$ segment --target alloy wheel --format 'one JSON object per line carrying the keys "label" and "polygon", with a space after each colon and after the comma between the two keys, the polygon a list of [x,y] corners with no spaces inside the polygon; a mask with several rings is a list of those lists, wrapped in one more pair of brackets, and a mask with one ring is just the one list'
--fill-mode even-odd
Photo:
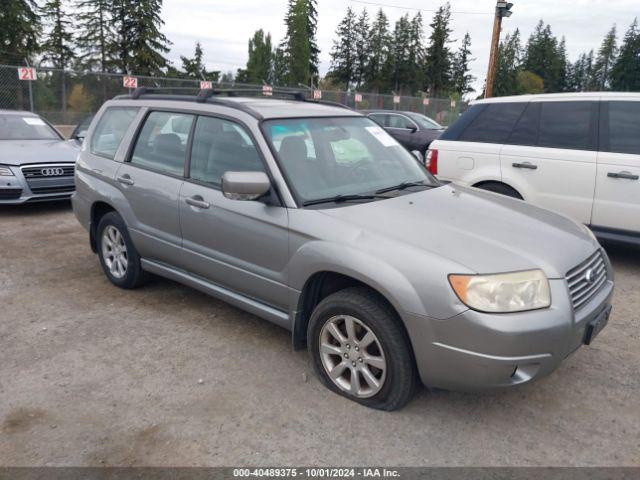
{"label": "alloy wheel", "polygon": [[128,262],[127,248],[122,234],[114,225],[108,225],[103,232],[101,246],[102,244],[102,254],[104,261],[112,276],[118,279],[123,278],[126,274]]}

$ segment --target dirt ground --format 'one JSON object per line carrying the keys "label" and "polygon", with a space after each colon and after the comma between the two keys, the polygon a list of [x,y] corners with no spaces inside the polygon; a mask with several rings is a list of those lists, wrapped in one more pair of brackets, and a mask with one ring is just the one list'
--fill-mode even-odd
{"label": "dirt ground", "polygon": [[640,466],[640,251],[618,248],[608,249],[616,270],[617,287],[611,321],[591,347],[582,348],[550,376],[534,384],[501,393],[475,395],[423,390],[403,411],[390,413],[369,410],[327,391],[313,376],[306,352],[293,352],[288,332],[191,289],[160,278],[138,291],[121,291],[108,283],[89,247],[87,234],[77,223],[68,204],[0,208],[0,466],[125,465],[217,466],[318,465],[490,466],[505,465]]}

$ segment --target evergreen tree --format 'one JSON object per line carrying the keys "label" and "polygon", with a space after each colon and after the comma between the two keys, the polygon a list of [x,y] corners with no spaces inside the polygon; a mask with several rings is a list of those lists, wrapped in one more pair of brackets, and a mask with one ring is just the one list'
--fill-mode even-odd
{"label": "evergreen tree", "polygon": [[610,82],[611,71],[616,60],[618,49],[616,35],[617,37],[616,26],[614,25],[605,37],[602,44],[595,62],[593,75],[595,84],[598,90],[603,91],[609,88]]}
{"label": "evergreen tree", "polygon": [[388,81],[390,74],[391,40],[389,29],[389,22],[384,12],[380,8],[371,27],[369,35],[369,59],[368,66],[365,70],[365,82],[367,87],[376,91],[386,90],[390,87]]}
{"label": "evergreen tree", "polygon": [[272,81],[273,85],[287,85],[287,61],[284,50],[279,47],[274,50],[273,56]]}
{"label": "evergreen tree", "polygon": [[300,84],[307,85],[317,79],[318,49],[315,40],[317,21],[316,0],[289,0],[287,12],[285,17],[286,35],[280,46],[283,52],[286,68],[286,83],[295,85]]}
{"label": "evergreen tree", "polygon": [[164,56],[169,51],[168,44],[171,44],[160,29],[164,23],[160,16],[162,5],[162,0],[114,0],[112,4],[114,11],[114,22],[117,27],[117,38],[114,46],[117,53],[118,68],[124,73],[130,72],[142,75],[160,75],[168,66],[168,62]]}
{"label": "evergreen tree", "polygon": [[524,70],[529,71],[537,75],[543,79],[545,88],[545,92],[550,93],[564,91],[566,80],[566,56],[562,50],[562,46],[553,35],[549,24],[545,26],[541,19],[534,32],[529,39],[525,51],[523,66]]}
{"label": "evergreen tree", "polygon": [[498,63],[494,87],[494,96],[503,96],[514,95],[518,93],[518,73],[521,69],[521,65],[522,49],[519,30],[517,28],[512,35],[507,34],[505,38],[500,44],[499,48]]}
{"label": "evergreen tree", "polygon": [[452,80],[454,90],[463,96],[474,91],[472,84],[475,80],[474,76],[470,74],[470,62],[474,60],[471,56],[470,45],[471,47],[471,38],[469,33],[467,32],[464,37],[459,50],[457,53],[453,63],[453,69]]}
{"label": "evergreen tree", "polygon": [[356,89],[360,88],[365,79],[371,53],[370,38],[370,30],[368,13],[365,7],[359,17],[355,25],[355,47],[354,51],[355,55],[355,65],[354,80]]}
{"label": "evergreen tree", "polygon": [[90,70],[105,72],[109,71],[112,65],[113,45],[116,38],[112,28],[111,1],[107,0],[78,0],[77,5],[78,11],[76,19],[79,32],[76,41],[78,46],[83,53],[79,57],[81,67]]}
{"label": "evergreen tree", "polygon": [[47,0],[41,9],[42,15],[49,27],[44,43],[42,44],[43,56],[43,60],[52,64],[55,68],[62,69],[67,68],[75,56],[72,43],[73,41],[73,36],[71,32],[71,22],[65,10],[66,4],[61,0]]}
{"label": "evergreen tree", "polygon": [[195,46],[195,50],[193,58],[188,58],[184,56],[180,57],[182,65],[183,74],[190,78],[201,80],[207,80],[217,82],[220,74],[220,71],[207,71],[204,62],[204,53],[200,42],[198,41]]}
{"label": "evergreen tree", "polygon": [[640,91],[640,30],[638,24],[638,19],[636,18],[626,33],[616,62],[611,71],[611,88],[618,91]]}
{"label": "evergreen tree", "polygon": [[41,21],[37,11],[37,6],[34,0],[14,0],[3,3],[0,18],[0,64],[17,65],[23,65],[26,58],[31,64],[34,56],[38,51],[38,38],[41,32]]}
{"label": "evergreen tree", "polygon": [[422,72],[424,68],[425,49],[423,43],[423,20],[422,15],[419,11],[409,23],[406,74],[405,84],[408,91],[412,94],[423,88],[423,77]]}
{"label": "evergreen tree", "polygon": [[413,67],[410,61],[410,50],[411,24],[408,13],[397,20],[394,28],[391,53],[392,77],[391,85],[393,90],[399,93],[405,88],[409,82],[409,77],[416,73],[411,71]]}
{"label": "evergreen tree", "polygon": [[356,28],[357,18],[355,13],[349,6],[345,16],[338,26],[336,32],[336,36],[331,53],[331,67],[328,76],[345,85],[345,88],[349,88],[356,75]]}
{"label": "evergreen tree", "polygon": [[239,71],[235,81],[247,83],[259,84],[265,82],[270,83],[273,78],[272,72],[274,52],[272,50],[272,43],[270,34],[265,35],[263,30],[261,29],[254,33],[253,38],[249,40],[248,51],[248,59],[246,69]]}
{"label": "evergreen tree", "polygon": [[450,28],[451,12],[450,4],[448,3],[438,9],[430,26],[432,30],[426,53],[425,75],[429,91],[432,96],[444,95],[449,91],[451,84],[451,67],[452,61],[449,47],[451,30]]}

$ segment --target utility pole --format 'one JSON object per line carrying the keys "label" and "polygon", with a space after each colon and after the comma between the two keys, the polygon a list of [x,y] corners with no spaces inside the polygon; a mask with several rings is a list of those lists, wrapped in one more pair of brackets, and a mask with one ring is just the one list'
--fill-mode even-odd
{"label": "utility pole", "polygon": [[493,92],[498,62],[499,50],[499,43],[502,24],[502,19],[505,17],[509,17],[512,15],[511,8],[513,7],[513,3],[509,3],[505,1],[498,0],[496,5],[494,22],[488,71],[486,81],[485,98],[489,98],[493,96]]}

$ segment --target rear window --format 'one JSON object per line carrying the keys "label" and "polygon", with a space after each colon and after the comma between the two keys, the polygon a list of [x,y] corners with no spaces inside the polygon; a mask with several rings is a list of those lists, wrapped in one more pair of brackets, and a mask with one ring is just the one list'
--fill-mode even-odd
{"label": "rear window", "polygon": [[594,102],[578,101],[571,102],[542,102],[541,109],[539,146],[553,148],[587,150],[592,149],[592,110],[597,106]]}
{"label": "rear window", "polygon": [[497,103],[490,104],[472,121],[459,138],[460,141],[488,143],[505,143],[518,120],[526,107],[527,103]]}
{"label": "rear window", "polygon": [[91,153],[113,159],[117,151],[124,136],[137,114],[139,109],[135,107],[113,107],[106,110],[100,119],[91,139]]}
{"label": "rear window", "polygon": [[640,155],[640,102],[631,102],[613,101],[608,103],[608,108],[603,111],[603,127],[601,131],[601,150],[609,152]]}

